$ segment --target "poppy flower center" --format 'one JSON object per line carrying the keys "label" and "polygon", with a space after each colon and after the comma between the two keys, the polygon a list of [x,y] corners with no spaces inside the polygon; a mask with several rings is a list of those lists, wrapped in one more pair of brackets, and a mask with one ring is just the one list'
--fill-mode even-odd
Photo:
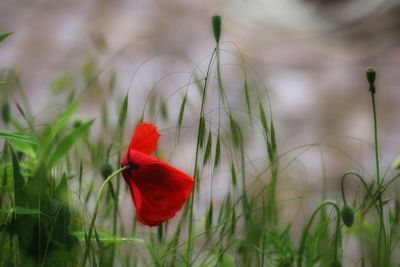
{"label": "poppy flower center", "polygon": [[129,165],[131,168],[131,169],[135,170],[139,169],[139,165],[135,163],[129,163]]}

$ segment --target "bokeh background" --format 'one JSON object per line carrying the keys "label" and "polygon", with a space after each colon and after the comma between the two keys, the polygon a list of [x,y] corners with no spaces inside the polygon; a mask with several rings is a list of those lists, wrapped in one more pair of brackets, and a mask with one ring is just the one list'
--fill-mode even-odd
{"label": "bokeh background", "polygon": [[[246,61],[258,74],[268,89],[281,153],[306,144],[319,144],[318,149],[311,149],[300,155],[291,155],[297,163],[284,173],[284,179],[279,182],[281,202],[308,193],[310,207],[315,206],[312,198],[337,197],[340,175],[350,169],[359,168],[351,159],[361,162],[365,172],[374,173],[373,153],[369,145],[373,140],[370,99],[365,74],[366,67],[373,66],[377,71],[377,97],[380,146],[384,172],[390,165],[392,160],[400,151],[400,105],[400,0],[261,0],[199,1],[115,0],[61,1],[1,0],[0,5],[0,32],[13,31],[13,35],[0,45],[0,68],[12,67],[20,76],[22,84],[26,88],[35,114],[43,114],[58,96],[51,88],[54,80],[63,75],[77,73],[94,61],[100,76],[111,71],[117,73],[117,92],[122,98],[130,86],[130,119],[135,120],[142,110],[144,99],[153,86],[167,74],[160,88],[178,88],[187,82],[188,73],[195,69],[193,62],[205,69],[206,59],[215,47],[209,20],[214,13],[221,14],[223,21],[221,48],[228,52],[222,54],[227,66],[223,68],[226,86],[233,91],[242,85],[234,71],[230,71],[228,63],[240,61],[230,54],[240,52]],[[88,116],[97,116],[89,106]],[[323,184],[329,192],[322,192]],[[348,189],[359,190],[357,185]],[[93,93],[92,98],[102,97]],[[293,220],[294,216],[288,216],[288,221]],[[109,114],[115,120],[116,114]]]}

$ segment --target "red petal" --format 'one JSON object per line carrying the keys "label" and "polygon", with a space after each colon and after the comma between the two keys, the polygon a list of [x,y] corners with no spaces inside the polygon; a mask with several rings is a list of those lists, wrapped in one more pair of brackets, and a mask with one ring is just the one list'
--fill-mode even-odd
{"label": "red petal", "polygon": [[138,169],[132,169],[122,174],[129,185],[133,201],[136,208],[136,216],[138,220],[144,224],[151,226],[156,226],[171,218],[180,210],[192,191],[195,179],[166,163],[138,151],[131,150],[131,162],[138,165]]}
{"label": "red petal", "polygon": [[130,144],[129,149],[133,149],[149,155],[156,149],[158,141],[160,135],[157,130],[157,129],[153,124],[147,123],[140,123],[136,128],[134,133]]}

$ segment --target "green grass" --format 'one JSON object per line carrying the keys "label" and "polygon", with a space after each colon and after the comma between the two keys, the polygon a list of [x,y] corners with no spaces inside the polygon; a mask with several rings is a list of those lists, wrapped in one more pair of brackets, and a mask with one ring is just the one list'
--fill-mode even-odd
{"label": "green grass", "polygon": [[[221,21],[218,16],[212,18],[215,48],[207,58],[205,69],[200,63],[189,75],[187,83],[166,96],[157,89],[157,80],[144,105],[128,92],[121,98],[115,89],[118,79],[116,72],[105,73],[93,59],[88,60],[78,73],[62,75],[53,82],[51,90],[63,104],[46,109],[46,123],[38,123],[40,116],[32,113],[28,96],[15,71],[8,69],[1,72],[0,79],[2,120],[0,166],[0,266],[249,266],[344,266],[345,260],[352,256],[346,249],[350,239],[358,240],[362,253],[348,262],[347,266],[398,266],[400,209],[399,198],[387,199],[389,189],[396,190],[395,183],[400,174],[397,170],[381,174],[378,144],[378,129],[375,98],[379,91],[375,89],[375,73],[371,68],[366,72],[370,88],[374,143],[375,174],[372,181],[365,168],[343,151],[338,151],[345,159],[349,158],[360,171],[343,170],[343,176],[336,181],[342,192],[337,199],[324,199],[299,217],[303,217],[289,225],[281,211],[283,206],[307,197],[307,195],[289,199],[280,198],[280,191],[286,182],[286,170],[299,162],[299,157],[311,149],[337,149],[327,141],[297,147],[284,152],[278,150],[279,133],[275,131],[271,106],[267,91],[257,75],[238,51],[231,51],[221,43]],[[121,176],[120,161],[129,141],[130,132],[138,121],[156,122],[163,134],[162,138],[171,142],[171,150],[158,148],[157,155],[167,161],[179,153],[183,146],[190,146],[194,160],[185,171],[192,174],[196,181],[194,191],[181,212],[172,220],[158,227],[150,228],[137,223],[134,217],[126,218],[133,205],[125,207],[125,199],[131,199]],[[242,72],[242,82],[235,92],[228,88],[223,74],[228,66]],[[260,159],[252,159],[248,141],[258,135],[265,151]],[[89,104],[98,107],[99,118],[81,118],[81,111]],[[360,184],[364,192],[350,195],[345,191],[350,179]],[[140,117],[134,118],[129,113],[129,105],[144,107]],[[231,65],[223,63],[223,55],[235,56],[237,61]],[[222,180],[226,182],[223,194],[215,189],[214,185]],[[0,34],[0,42],[6,40],[10,33]],[[119,104],[117,108],[109,104],[112,98]],[[110,119],[116,113],[116,123]],[[327,188],[320,192],[323,197]]]}

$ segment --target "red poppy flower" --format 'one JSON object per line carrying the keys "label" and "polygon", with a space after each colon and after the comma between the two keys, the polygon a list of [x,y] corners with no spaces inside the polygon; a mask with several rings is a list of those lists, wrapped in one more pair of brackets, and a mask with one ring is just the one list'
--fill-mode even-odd
{"label": "red poppy flower", "polygon": [[192,191],[194,183],[194,179],[190,176],[166,163],[161,161],[150,155],[156,148],[160,136],[156,128],[153,124],[145,123],[140,123],[137,127],[134,133],[127,152],[122,161],[121,166],[129,165],[131,168],[122,173],[125,180],[128,183],[133,201],[136,208],[136,218],[145,225],[154,226],[158,225],[171,218],[180,210]]}

